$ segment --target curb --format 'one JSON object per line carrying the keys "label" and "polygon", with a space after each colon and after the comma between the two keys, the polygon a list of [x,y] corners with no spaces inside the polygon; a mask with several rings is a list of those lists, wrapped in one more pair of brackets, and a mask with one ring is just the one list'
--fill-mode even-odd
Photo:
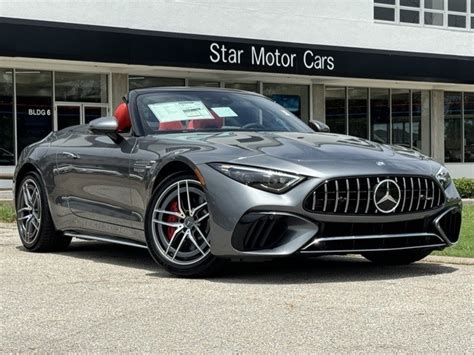
{"label": "curb", "polygon": [[473,258],[447,256],[445,256],[431,255],[422,260],[422,262],[435,263],[451,264],[466,265],[474,265],[474,258]]}

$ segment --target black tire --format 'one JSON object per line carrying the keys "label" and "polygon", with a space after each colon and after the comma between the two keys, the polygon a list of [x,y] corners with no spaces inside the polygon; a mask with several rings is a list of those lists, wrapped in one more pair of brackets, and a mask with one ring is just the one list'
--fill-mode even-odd
{"label": "black tire", "polygon": [[[16,218],[20,239],[26,250],[33,252],[38,252],[57,251],[66,249],[69,245],[72,238],[64,236],[61,232],[56,231],[50,212],[46,192],[40,177],[37,172],[29,172],[22,180],[16,193],[15,203],[17,214]],[[25,216],[28,212],[21,212],[21,209],[25,207],[24,204],[22,189],[26,182],[30,182],[33,186],[35,184],[39,191],[40,207],[38,215],[39,217],[39,227],[35,231],[35,237],[30,239],[28,237],[23,231],[21,218]]]}
{"label": "black tire", "polygon": [[405,265],[413,263],[422,259],[429,255],[433,250],[420,249],[420,250],[391,251],[381,252],[371,252],[362,254],[365,258],[374,263],[380,265]]}
{"label": "black tire", "polygon": [[[210,251],[210,246],[207,254],[200,260],[189,265],[182,265],[172,261],[164,249],[165,245],[162,237],[163,231],[160,232],[159,228],[165,228],[152,222],[154,215],[159,219],[160,214],[156,214],[155,207],[161,201],[165,199],[164,195],[175,185],[179,182],[188,181],[192,180],[195,185],[195,190],[200,189],[202,193],[203,191],[198,179],[194,175],[183,173],[178,173],[170,176],[161,183],[154,191],[146,212],[145,225],[145,230],[147,245],[150,253],[154,260],[165,268],[171,274],[182,277],[205,277],[215,275],[222,265],[223,260],[213,255]],[[180,247],[170,249],[171,252],[176,251]],[[171,244],[174,237],[170,238],[169,243]],[[184,235],[179,237],[185,239]]]}

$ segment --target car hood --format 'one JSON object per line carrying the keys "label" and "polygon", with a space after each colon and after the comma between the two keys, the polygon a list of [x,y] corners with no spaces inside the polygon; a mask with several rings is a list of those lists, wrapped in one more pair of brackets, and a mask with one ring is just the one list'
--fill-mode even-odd
{"label": "car hood", "polygon": [[437,164],[428,157],[413,150],[398,146],[385,145],[354,137],[330,133],[261,132],[220,132],[218,133],[205,133],[179,134],[173,137],[183,141],[193,142],[202,147],[202,150],[191,149],[188,155],[198,157],[198,163],[217,162],[217,161],[259,166],[288,171],[297,171],[303,174],[316,175],[328,174],[332,175],[341,173],[354,175],[363,174],[391,173],[410,174],[432,174]]}

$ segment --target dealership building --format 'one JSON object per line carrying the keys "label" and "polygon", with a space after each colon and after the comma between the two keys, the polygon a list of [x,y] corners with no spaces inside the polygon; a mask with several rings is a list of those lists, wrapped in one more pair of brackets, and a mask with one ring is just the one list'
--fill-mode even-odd
{"label": "dealership building", "polygon": [[187,0],[175,1],[161,0],[138,2],[123,1],[2,1],[0,5],[0,171],[4,178],[11,175],[22,149],[53,131],[111,114],[128,90],[149,87],[176,86],[200,86],[234,88],[261,93],[278,102],[306,122],[312,119],[324,121],[335,132],[415,148],[447,165],[455,177],[474,177],[474,0],[363,0],[275,1]]}

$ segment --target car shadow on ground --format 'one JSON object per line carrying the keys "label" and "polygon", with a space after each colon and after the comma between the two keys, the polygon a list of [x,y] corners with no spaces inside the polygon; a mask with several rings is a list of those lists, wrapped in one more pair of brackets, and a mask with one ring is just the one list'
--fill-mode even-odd
{"label": "car shadow on ground", "polygon": [[[283,284],[347,282],[362,281],[389,280],[418,277],[424,277],[434,275],[451,273],[458,270],[455,265],[445,265],[436,263],[420,262],[409,265],[388,267],[375,265],[362,258],[354,256],[325,256],[314,258],[288,258],[262,262],[234,262],[226,263],[219,274],[206,280],[213,282],[229,283],[256,284],[274,283]],[[114,244],[90,241],[73,241],[68,250],[57,254],[101,263],[105,263],[144,270],[147,276],[162,278],[174,277],[153,261],[147,250]],[[17,248],[24,250],[23,246]]]}

